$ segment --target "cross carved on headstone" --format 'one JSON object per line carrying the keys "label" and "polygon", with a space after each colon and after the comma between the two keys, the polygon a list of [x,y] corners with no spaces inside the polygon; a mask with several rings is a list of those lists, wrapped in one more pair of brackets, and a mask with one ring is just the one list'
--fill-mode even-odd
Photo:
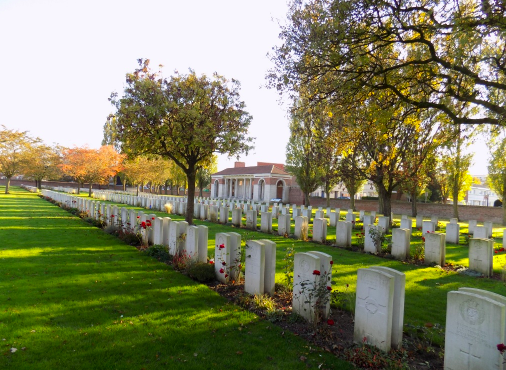
{"label": "cross carved on headstone", "polygon": [[471,353],[472,349],[472,344],[470,343],[468,343],[468,352],[464,351],[465,350],[460,349],[461,354],[465,355],[467,360],[467,369],[470,370],[471,368],[471,361],[473,358],[481,361],[481,357],[474,355]]}
{"label": "cross carved on headstone", "polygon": [[[379,304],[374,298],[371,291],[377,290],[371,287],[368,287],[368,293],[366,297],[362,298],[358,296],[358,306],[364,309],[366,313],[367,317],[367,328],[371,327],[370,326],[369,321],[370,317],[374,315],[379,311],[380,314],[383,314],[380,309],[381,308],[385,309],[387,307]],[[369,343],[374,345],[377,341],[377,340],[372,334],[366,333],[367,340]],[[372,299],[368,302],[369,297]]]}

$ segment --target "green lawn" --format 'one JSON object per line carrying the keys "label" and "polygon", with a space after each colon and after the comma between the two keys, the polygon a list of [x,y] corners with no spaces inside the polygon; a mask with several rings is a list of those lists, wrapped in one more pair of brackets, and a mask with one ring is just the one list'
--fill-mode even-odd
{"label": "green lawn", "polygon": [[[323,368],[345,369],[352,367],[325,352],[311,349],[306,342],[290,333],[284,333],[277,327],[231,304],[205,286],[194,282],[165,264],[160,263],[31,193],[13,187],[10,195],[3,195],[4,188],[0,187],[0,369],[213,369],[217,368],[258,369],[288,369]],[[353,267],[340,276],[345,260],[361,260],[363,256],[349,253],[327,248],[336,254],[336,282],[353,281]],[[225,230],[223,226],[208,224],[210,232],[210,253],[212,250],[214,233]],[[298,250],[315,249],[310,243],[303,243]],[[280,250],[290,241],[277,238]],[[251,233],[258,238],[266,235]],[[308,358],[303,363],[301,356]]]}

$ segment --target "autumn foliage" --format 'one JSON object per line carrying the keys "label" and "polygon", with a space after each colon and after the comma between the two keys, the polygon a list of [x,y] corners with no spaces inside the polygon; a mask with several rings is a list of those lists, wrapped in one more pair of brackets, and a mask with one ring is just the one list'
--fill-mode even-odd
{"label": "autumn foliage", "polygon": [[72,177],[81,185],[85,183],[89,183],[89,193],[91,197],[92,184],[97,183],[101,184],[108,183],[110,178],[114,176],[123,169],[124,154],[118,154],[112,146],[108,145],[97,149],[93,149],[86,147],[65,148],[62,152],[63,156],[60,167],[64,174]]}

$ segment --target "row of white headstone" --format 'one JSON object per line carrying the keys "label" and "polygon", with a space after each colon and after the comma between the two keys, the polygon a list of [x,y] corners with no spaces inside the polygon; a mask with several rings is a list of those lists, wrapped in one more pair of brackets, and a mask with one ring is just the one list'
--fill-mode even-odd
{"label": "row of white headstone", "polygon": [[[506,340],[506,297],[483,290],[471,288],[459,288],[459,290],[448,292],[445,343],[445,356],[444,363],[445,369],[504,369],[503,359],[496,346]],[[380,266],[376,266],[357,270],[354,334],[354,341],[358,343],[366,343],[387,352],[392,348],[400,348],[402,344],[406,275],[394,269]],[[318,285],[331,286],[331,256],[318,252],[310,252],[295,254],[294,275],[293,310],[310,321],[315,317],[315,309],[321,309],[315,301],[317,297],[314,293]],[[329,314],[328,301],[323,301],[323,317]]]}
{"label": "row of white headstone", "polygon": [[122,228],[125,231],[140,232],[145,245],[149,244],[163,245],[167,247],[170,254],[174,255],[183,253],[190,258],[202,262],[207,262],[208,254],[208,229],[205,225],[193,226],[189,226],[187,222],[183,221],[178,222],[173,220],[169,217],[160,218],[153,214],[147,214],[143,212],[123,207],[119,208],[113,205],[48,190],[43,190],[41,194],[62,203],[69,207],[76,208],[81,212],[85,212],[88,216],[98,220],[105,221],[107,225],[115,225]]}

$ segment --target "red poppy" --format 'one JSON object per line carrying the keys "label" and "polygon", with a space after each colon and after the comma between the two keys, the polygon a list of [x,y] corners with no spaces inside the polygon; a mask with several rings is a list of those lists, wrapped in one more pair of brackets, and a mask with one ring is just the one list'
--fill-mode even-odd
{"label": "red poppy", "polygon": [[210,260],[209,263],[210,264],[214,264],[214,261]]}
{"label": "red poppy", "polygon": [[334,321],[332,319],[328,319],[327,322],[328,325],[333,326],[334,325]]}
{"label": "red poppy", "polygon": [[329,286],[327,286],[327,290],[331,291],[333,289]]}
{"label": "red poppy", "polygon": [[320,271],[318,270],[314,270],[313,273],[313,275],[320,275]]}
{"label": "red poppy", "polygon": [[225,266],[226,264],[225,260],[224,262],[223,260],[222,265]]}
{"label": "red poppy", "polygon": [[226,247],[224,246],[226,245],[222,244],[220,246],[219,244],[219,249],[222,249]]}
{"label": "red poppy", "polygon": [[331,260],[330,263],[332,266],[334,262]]}
{"label": "red poppy", "polygon": [[155,217],[152,217],[152,220],[155,220]]}
{"label": "red poppy", "polygon": [[116,215],[111,215],[112,218],[116,217],[114,216]]}
{"label": "red poppy", "polygon": [[222,267],[219,271],[220,273],[224,273],[224,269]]}
{"label": "red poppy", "polygon": [[140,218],[140,216],[137,216],[137,218]]}
{"label": "red poppy", "polygon": [[502,354],[505,350],[506,352],[506,345],[505,345],[501,343],[502,344],[498,344],[497,347],[497,348]]}

